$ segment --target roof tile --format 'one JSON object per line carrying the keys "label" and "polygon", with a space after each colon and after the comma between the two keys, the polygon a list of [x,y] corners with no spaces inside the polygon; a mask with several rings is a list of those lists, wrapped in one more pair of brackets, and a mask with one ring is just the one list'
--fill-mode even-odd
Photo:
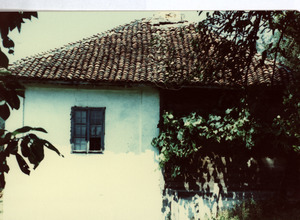
{"label": "roof tile", "polygon": [[[204,82],[199,75],[195,76],[191,75],[193,71],[195,61],[192,54],[192,40],[199,37],[195,29],[195,25],[187,22],[182,22],[172,25],[152,24],[150,19],[143,19],[114,29],[105,33],[96,35],[51,51],[38,55],[23,59],[13,64],[10,68],[13,74],[23,79],[33,79],[37,80],[41,79],[65,81],[74,80],[89,82],[121,82],[126,83],[130,82],[141,83],[164,84],[169,81],[179,84],[185,80],[186,82],[195,85],[212,84],[228,84],[228,80],[223,79],[216,81]],[[251,72],[247,78],[249,85],[263,83],[270,84],[271,80],[272,66],[272,62],[256,69],[251,65]],[[162,43],[175,50],[173,55],[169,51],[162,55],[162,49],[155,51],[152,46],[154,39],[159,36],[166,40]],[[287,83],[291,81],[291,75],[283,68],[278,68],[274,78],[277,84]],[[165,63],[161,60],[164,55],[174,56],[173,67],[177,70],[175,74],[168,73],[165,69]],[[253,63],[258,63],[255,59]]]}

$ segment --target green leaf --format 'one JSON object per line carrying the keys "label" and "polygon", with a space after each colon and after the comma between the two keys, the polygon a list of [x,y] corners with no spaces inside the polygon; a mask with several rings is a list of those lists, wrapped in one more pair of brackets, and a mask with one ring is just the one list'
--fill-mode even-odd
{"label": "green leaf", "polygon": [[17,153],[18,149],[18,140],[13,140],[9,142],[6,149],[5,148],[5,152],[8,154],[12,154],[15,155]]}
{"label": "green leaf", "polygon": [[184,131],[180,130],[177,135],[177,139],[180,141],[181,141],[183,136],[183,132]]}
{"label": "green leaf", "polygon": [[0,146],[2,146],[9,143],[11,138],[11,133],[7,133],[4,137],[3,139],[1,136],[0,141]]}
{"label": "green leaf", "polygon": [[60,156],[64,157],[65,156],[61,154],[58,149],[53,146],[50,142],[46,141],[45,142],[45,146],[49,149],[55,152]]}
{"label": "green leaf", "polygon": [[38,127],[36,128],[32,128],[32,130],[39,131],[44,133],[48,133],[47,132],[44,128]]}
{"label": "green leaf", "polygon": [[19,96],[24,98],[24,93],[25,89],[23,85],[22,85],[17,81],[15,76],[12,76],[10,72],[8,71],[0,71],[0,83],[2,80],[2,83],[0,85],[0,92],[1,90],[0,97],[1,97],[8,101],[11,99],[12,93],[14,96],[12,97]]}
{"label": "green leaf", "polygon": [[16,159],[20,168],[22,172],[28,175],[30,174],[29,166],[28,165],[21,155],[20,156],[17,152],[16,157]]}
{"label": "green leaf", "polygon": [[0,138],[4,135],[6,130],[4,129],[0,129]]}
{"label": "green leaf", "polygon": [[40,139],[34,134],[30,133],[29,135],[28,133],[28,137],[31,139],[33,140],[31,141],[35,141]]}
{"label": "green leaf", "polygon": [[225,113],[228,114],[230,114],[231,113],[233,109],[226,109]]}
{"label": "green leaf", "polygon": [[174,117],[170,112],[170,115],[169,113],[167,117],[170,119],[174,119]]}
{"label": "green leaf", "polygon": [[29,157],[30,153],[30,149],[28,145],[29,145],[30,139],[28,136],[25,136],[22,141],[20,145],[21,149],[21,152],[24,157]]}
{"label": "green leaf", "polygon": [[33,128],[29,126],[25,126],[23,127],[18,129],[13,132],[14,135],[16,135],[21,133],[25,133],[31,131],[38,131],[46,133],[48,132],[44,129],[39,127],[37,128]]}
{"label": "green leaf", "polygon": [[12,109],[19,109],[20,107],[20,101],[15,90],[9,90],[6,94],[5,100],[7,103],[8,104],[9,104]]}
{"label": "green leaf", "polygon": [[9,61],[6,55],[0,50],[0,67],[6,68],[7,70],[9,62]]}
{"label": "green leaf", "polygon": [[[8,173],[10,169],[8,165],[7,164],[6,159],[4,155],[2,155],[0,166],[0,172],[3,173],[4,172]],[[3,158],[5,159],[2,159]]]}
{"label": "green leaf", "polygon": [[1,94],[0,92],[0,97],[8,103],[12,109],[19,109],[20,105],[20,100],[18,96],[23,97],[22,90],[24,91],[24,89],[22,85],[18,83],[14,77],[8,76],[10,77],[3,78],[5,79],[1,85],[0,83],[0,88]]}
{"label": "green leaf", "polygon": [[39,140],[35,140],[31,145],[30,149],[30,153],[28,157],[29,161],[34,165],[34,169],[36,169],[40,163],[44,158],[44,144],[43,142]]}
{"label": "green leaf", "polygon": [[7,37],[3,39],[3,46],[6,48],[10,48],[14,47],[14,42],[8,37]]}
{"label": "green leaf", "polygon": [[32,130],[32,128],[28,126],[24,126],[24,127],[17,129],[12,133],[15,135],[22,133],[25,133],[31,130]]}
{"label": "green leaf", "polygon": [[17,89],[16,90],[17,95],[23,98],[25,98],[25,89],[20,87],[21,88]]}
{"label": "green leaf", "polygon": [[0,172],[0,190],[3,190],[4,189],[6,184],[4,174],[3,172]]}
{"label": "green leaf", "polygon": [[10,110],[7,104],[3,104],[5,105],[0,105],[0,116],[4,121],[7,120],[7,119],[10,115]]}

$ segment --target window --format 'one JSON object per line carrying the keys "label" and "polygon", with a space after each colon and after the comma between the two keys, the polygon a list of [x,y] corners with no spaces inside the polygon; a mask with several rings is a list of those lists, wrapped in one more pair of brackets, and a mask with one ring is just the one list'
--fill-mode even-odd
{"label": "window", "polygon": [[76,107],[72,107],[71,114],[71,136],[72,152],[77,153],[101,153],[104,149],[104,124],[105,108],[92,108]]}

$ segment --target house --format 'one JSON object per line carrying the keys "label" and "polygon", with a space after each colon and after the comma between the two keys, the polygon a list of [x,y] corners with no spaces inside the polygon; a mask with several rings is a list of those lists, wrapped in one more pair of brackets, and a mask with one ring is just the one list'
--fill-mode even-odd
{"label": "house", "polygon": [[[35,56],[23,59],[12,65],[10,69],[26,87],[22,108],[13,115],[7,123],[7,128],[16,128],[25,125],[44,127],[49,133],[45,135],[40,134],[52,143],[65,155],[64,159],[49,154],[37,170],[28,178],[15,173],[7,177],[6,199],[4,205],[6,219],[100,219],[159,219],[161,214],[163,180],[156,161],[157,152],[151,145],[151,140],[160,133],[157,126],[163,110],[174,109],[185,111],[182,107],[191,108],[197,97],[192,95],[195,90],[207,92],[212,87],[228,84],[224,82],[215,82],[208,85],[196,77],[190,77],[190,68],[195,60],[185,58],[191,51],[191,40],[197,36],[195,25],[175,16],[138,20],[126,25],[115,28],[107,32],[96,35]],[[166,74],[163,60],[153,46],[153,42],[162,36],[162,43],[171,42],[173,47],[183,54],[176,55],[177,60],[175,64],[185,66],[180,76]],[[249,84],[271,83],[270,66],[266,66],[248,76]],[[277,83],[289,80],[289,75],[284,71],[276,74]],[[170,85],[176,87],[177,83],[181,86],[182,90],[170,90]],[[17,182],[13,181],[16,176],[22,180]],[[221,91],[216,89],[216,93]],[[19,211],[15,212],[16,207]]]}

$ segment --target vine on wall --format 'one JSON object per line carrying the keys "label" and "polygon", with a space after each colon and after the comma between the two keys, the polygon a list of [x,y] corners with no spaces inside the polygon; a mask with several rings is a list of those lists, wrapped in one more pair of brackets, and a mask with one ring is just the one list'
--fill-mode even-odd
{"label": "vine on wall", "polygon": [[[233,187],[233,185],[243,189],[252,187],[259,182],[261,185],[265,183],[257,176],[257,172],[261,172],[259,159],[267,156],[274,157],[278,156],[285,157],[288,161],[293,148],[294,162],[299,155],[299,136],[297,129],[300,120],[296,120],[299,115],[299,102],[292,97],[288,96],[284,98],[283,108],[275,112],[276,114],[268,119],[258,116],[264,109],[255,107],[259,113],[253,112],[254,104],[245,99],[241,99],[239,106],[226,109],[223,114],[218,115],[214,114],[210,114],[203,116],[194,112],[182,117],[178,116],[169,112],[165,112],[162,116],[159,136],[153,139],[152,145],[159,150],[159,163],[164,172],[166,183],[169,180],[182,183],[186,182],[190,183],[189,188],[203,190],[209,193],[211,184],[207,186],[208,182],[218,183],[220,188],[224,190],[224,186]],[[264,103],[266,108],[270,108],[270,105]],[[223,186],[220,186],[221,181],[224,181]],[[230,182],[235,177],[234,183]],[[253,102],[258,105],[257,100]]]}

